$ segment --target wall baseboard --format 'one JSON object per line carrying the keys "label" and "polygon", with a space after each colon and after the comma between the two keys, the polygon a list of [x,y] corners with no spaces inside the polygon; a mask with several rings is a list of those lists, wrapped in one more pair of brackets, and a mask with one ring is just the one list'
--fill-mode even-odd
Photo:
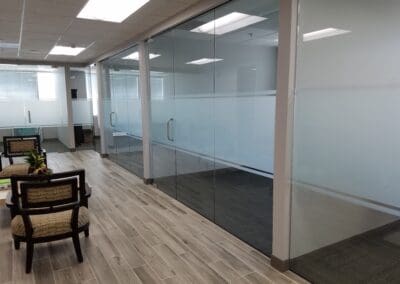
{"label": "wall baseboard", "polygon": [[289,260],[282,260],[272,255],[271,258],[271,266],[281,272],[284,272],[289,270]]}
{"label": "wall baseboard", "polygon": [[77,151],[76,148],[72,148],[68,150],[71,152],[76,152]]}
{"label": "wall baseboard", "polygon": [[101,158],[107,158],[110,156],[108,154],[104,154],[102,153],[100,154]]}

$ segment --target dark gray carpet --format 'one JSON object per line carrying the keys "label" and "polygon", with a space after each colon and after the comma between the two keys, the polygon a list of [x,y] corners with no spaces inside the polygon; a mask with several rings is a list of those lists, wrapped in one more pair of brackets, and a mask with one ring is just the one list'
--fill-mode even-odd
{"label": "dark gray carpet", "polygon": [[400,223],[393,223],[392,225],[376,231],[358,236],[318,250],[309,254],[299,257],[291,262],[291,270],[301,275],[305,278],[314,283],[325,283],[329,284],[346,283],[400,283]]}

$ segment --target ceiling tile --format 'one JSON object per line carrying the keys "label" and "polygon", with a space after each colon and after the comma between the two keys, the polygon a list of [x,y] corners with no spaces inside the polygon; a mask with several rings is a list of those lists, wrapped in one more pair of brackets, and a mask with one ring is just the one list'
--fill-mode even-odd
{"label": "ceiling tile", "polygon": [[79,12],[85,4],[87,0],[28,0],[26,5],[27,11],[32,13],[48,15],[57,16],[72,17],[76,17]]}
{"label": "ceiling tile", "polygon": [[31,50],[35,50],[47,52],[54,46],[55,42],[55,41],[50,40],[44,41],[46,40],[32,40],[24,39],[21,46],[22,50],[27,51]]}
{"label": "ceiling tile", "polygon": [[0,20],[0,38],[2,38],[2,35],[5,34],[11,35],[15,35],[19,37],[20,25],[20,23],[19,22],[11,21],[6,21]]}
{"label": "ceiling tile", "polygon": [[4,49],[0,48],[0,58],[16,58],[17,56],[18,50],[16,49]]}
{"label": "ceiling tile", "polygon": [[47,54],[48,53],[33,52],[25,51],[27,52],[21,51],[19,55],[25,59],[36,60],[43,60]]}

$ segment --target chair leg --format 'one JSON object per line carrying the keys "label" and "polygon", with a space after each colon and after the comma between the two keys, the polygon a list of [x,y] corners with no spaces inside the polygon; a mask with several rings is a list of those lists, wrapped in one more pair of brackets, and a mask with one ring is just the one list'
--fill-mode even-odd
{"label": "chair leg", "polygon": [[14,239],[14,248],[17,250],[21,249],[20,248],[20,241],[15,238]]}
{"label": "chair leg", "polygon": [[89,237],[89,228],[84,231],[85,237]]}
{"label": "chair leg", "polygon": [[80,246],[79,235],[77,232],[76,234],[74,234],[72,238],[73,238],[73,242],[74,246],[78,261],[81,262],[83,262],[83,258],[81,248]]}
{"label": "chair leg", "polygon": [[34,243],[32,242],[27,242],[27,246],[26,247],[27,251],[26,258],[26,273],[30,273],[31,271],[32,265],[33,253],[34,247]]}

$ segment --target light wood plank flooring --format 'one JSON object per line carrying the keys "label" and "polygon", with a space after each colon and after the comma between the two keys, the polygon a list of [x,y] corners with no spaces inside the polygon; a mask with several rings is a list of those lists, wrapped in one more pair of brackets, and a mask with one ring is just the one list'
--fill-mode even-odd
{"label": "light wood plank flooring", "polygon": [[57,171],[81,168],[86,168],[87,180],[93,189],[93,194],[89,202],[91,217],[91,235],[87,239],[81,236],[81,243],[84,254],[84,263],[79,264],[76,260],[71,239],[36,246],[32,274],[24,274],[25,256],[25,245],[18,251],[13,249],[9,226],[10,222],[8,209],[0,208],[0,283],[107,283],[271,283],[307,283],[293,273],[282,274],[271,267],[269,259],[216,225],[151,186],[144,185],[140,179],[107,159],[101,159],[96,152],[89,150],[72,153],[53,153],[48,156],[50,167]]}

